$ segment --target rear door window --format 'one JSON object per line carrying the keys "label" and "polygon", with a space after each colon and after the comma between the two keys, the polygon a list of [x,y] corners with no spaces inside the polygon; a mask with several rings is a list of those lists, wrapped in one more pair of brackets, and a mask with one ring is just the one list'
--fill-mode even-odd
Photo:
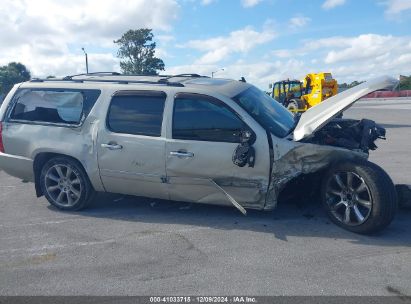
{"label": "rear door window", "polygon": [[14,98],[13,107],[10,116],[10,120],[21,121],[70,124],[78,125],[85,119],[91,110],[100,94],[100,90],[83,90],[49,89],[45,90],[37,89],[22,89],[17,92]]}
{"label": "rear door window", "polygon": [[107,120],[107,126],[112,132],[157,137],[161,137],[161,131],[163,118],[163,114],[166,97],[165,92],[147,91],[133,92],[120,92],[113,97],[109,108]]}

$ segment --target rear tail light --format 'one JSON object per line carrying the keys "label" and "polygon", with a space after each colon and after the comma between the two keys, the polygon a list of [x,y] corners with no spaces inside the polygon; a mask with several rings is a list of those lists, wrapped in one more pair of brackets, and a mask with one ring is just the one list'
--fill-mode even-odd
{"label": "rear tail light", "polygon": [[5,152],[4,148],[2,134],[3,128],[3,124],[4,123],[0,122],[0,152],[4,153]]}

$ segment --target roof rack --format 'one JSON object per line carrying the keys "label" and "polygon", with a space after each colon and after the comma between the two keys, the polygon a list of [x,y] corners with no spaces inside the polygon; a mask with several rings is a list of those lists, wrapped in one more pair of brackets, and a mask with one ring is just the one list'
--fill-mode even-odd
{"label": "roof rack", "polygon": [[150,76],[163,77],[167,79],[177,77],[208,77],[206,76],[202,76],[198,74],[187,73],[174,75],[163,75],[143,74],[145,73],[139,74],[123,74],[116,72],[94,72],[90,73],[84,73],[66,76],[62,79],[66,80],[70,80],[75,77],[82,76]]}
{"label": "roof rack", "polygon": [[172,77],[186,77],[201,78],[210,78],[207,76],[203,76],[198,74],[186,73],[184,74],[179,74],[171,76]]}
{"label": "roof rack", "polygon": [[44,79],[39,79],[38,78],[30,80],[30,82],[44,82],[46,81],[51,82],[55,82],[68,81],[76,83],[95,82],[113,83],[124,84],[147,84],[160,85],[164,85],[178,87],[184,87],[184,84],[178,82],[158,81],[154,81],[132,80],[118,80],[96,79]]}
{"label": "roof rack", "polygon": [[[170,86],[180,87],[184,87],[184,84],[180,82],[175,82],[169,81],[169,79],[179,77],[204,78],[210,78],[206,76],[202,76],[198,74],[189,74],[167,75],[157,75],[139,74],[133,75],[121,74],[117,72],[94,72],[92,73],[86,73],[67,76],[60,79],[56,78],[43,79],[37,78],[32,79],[30,82],[43,82],[48,81],[52,82],[65,81],[70,81],[79,83],[90,82],[101,82],[112,83],[127,84],[131,83],[146,84],[158,84]],[[123,80],[107,79],[89,78],[81,79],[83,78],[75,79],[74,78],[79,76],[150,76],[163,77],[156,81],[144,80],[129,80],[121,79]]]}
{"label": "roof rack", "polygon": [[165,78],[160,79],[159,82],[167,82],[169,79],[174,78],[182,77],[199,78],[209,78],[208,76],[204,76],[197,74],[192,74],[188,73],[186,74],[182,74],[172,75],[168,76]]}
{"label": "roof rack", "polygon": [[72,80],[73,77],[82,76],[95,76],[102,75],[100,76],[106,75],[113,76],[117,76],[121,75],[120,73],[116,72],[94,72],[90,73],[84,73],[72,75],[66,76],[62,79],[65,80]]}

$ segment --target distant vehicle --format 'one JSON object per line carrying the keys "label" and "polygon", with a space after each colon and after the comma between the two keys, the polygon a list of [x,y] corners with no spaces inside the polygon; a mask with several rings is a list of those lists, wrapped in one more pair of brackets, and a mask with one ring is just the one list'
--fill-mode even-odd
{"label": "distant vehicle", "polygon": [[387,77],[375,79],[324,101],[298,118],[262,91],[248,83],[226,79],[214,79],[194,74],[170,76],[128,76],[107,73],[67,76],[62,79],[37,79],[16,85],[8,95],[0,110],[0,167],[9,174],[34,183],[37,196],[44,195],[53,206],[63,210],[80,210],[88,205],[97,191],[109,192],[207,204],[233,205],[245,214],[245,208],[264,210],[275,209],[280,192],[291,183],[307,177],[319,188],[324,206],[332,221],[345,229],[359,233],[370,233],[383,229],[392,221],[397,207],[395,189],[390,177],[378,166],[367,161],[368,152],[375,149],[375,139],[384,137],[386,130],[369,120],[332,119],[362,96],[375,90],[392,87],[397,81]]}
{"label": "distant vehicle", "polygon": [[292,112],[304,112],[308,109],[337,94],[338,92],[338,85],[336,80],[332,77],[331,73],[321,72],[323,73],[311,74],[307,74],[303,81],[295,80],[284,80],[274,83],[269,87],[272,89],[271,94],[272,97],[283,105]]}

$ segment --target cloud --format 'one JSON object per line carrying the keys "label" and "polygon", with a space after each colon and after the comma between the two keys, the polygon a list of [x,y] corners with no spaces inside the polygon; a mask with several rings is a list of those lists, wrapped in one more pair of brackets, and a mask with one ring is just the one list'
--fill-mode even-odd
{"label": "cloud", "polygon": [[294,29],[303,27],[307,25],[311,22],[311,18],[303,16],[296,16],[294,17],[293,17],[289,20],[289,24],[291,28],[295,28]]}
{"label": "cloud", "polygon": [[403,12],[411,9],[411,0],[388,0],[384,3],[387,5],[387,8],[385,12],[388,16],[393,17],[402,13]]}
{"label": "cloud", "polygon": [[111,70],[118,66],[118,61],[111,53],[113,46],[113,40],[119,38],[126,30],[144,27],[152,28],[157,32],[167,32],[171,30],[180,10],[180,6],[176,0],[109,0],[102,1],[94,0],[73,0],[69,1],[57,0],[41,0],[35,1],[23,0],[19,1],[9,0],[3,0],[0,12],[0,46],[0,64],[5,64],[11,61],[19,61],[27,65],[31,70],[33,75],[40,76],[51,74],[58,74],[62,75],[83,70],[83,55],[80,48],[84,46],[88,50],[91,69]]}
{"label": "cloud", "polygon": [[[292,78],[301,79],[306,73],[331,72],[340,83],[358,80],[366,80],[383,74],[394,76],[401,74],[409,75],[411,68],[411,37],[373,34],[365,34],[357,36],[333,36],[326,38],[306,41],[296,48],[275,50],[268,53],[261,59],[247,57],[243,60],[224,63],[225,71],[217,73],[219,77],[238,79],[243,75],[247,81],[267,91],[269,83],[283,79]],[[210,76],[212,71],[216,71],[221,66],[217,64],[201,64],[195,60],[193,64],[189,65],[169,67],[168,72],[189,73],[198,73]]]}
{"label": "cloud", "polygon": [[216,63],[228,58],[229,55],[233,53],[246,53],[257,46],[268,42],[274,39],[277,35],[270,29],[266,28],[261,32],[257,32],[251,27],[245,27],[247,28],[231,32],[227,37],[221,36],[203,40],[192,40],[186,43],[184,47],[192,48],[207,53],[197,60],[197,63],[202,64],[211,64]]}
{"label": "cloud", "polygon": [[287,49],[279,49],[271,52],[272,55],[279,58],[288,58],[293,57],[293,52]]}
{"label": "cloud", "polygon": [[307,41],[302,48],[303,50],[310,51],[314,51],[319,50],[325,53],[324,58],[324,62],[328,64],[334,64],[344,62],[351,62],[367,60],[376,60],[382,56],[388,54],[396,54],[400,55],[405,52],[411,51],[411,38],[402,36],[398,37],[390,35],[365,34],[353,37],[345,37],[339,36],[322,39]]}
{"label": "cloud", "polygon": [[327,0],[323,3],[322,8],[326,10],[332,9],[338,6],[344,5],[346,1],[347,0]]}
{"label": "cloud", "polygon": [[[264,90],[268,90],[268,84],[281,79],[292,78],[301,78],[305,75],[304,72],[307,68],[302,60],[289,59],[291,60],[279,60],[272,62],[261,62],[247,63],[240,60],[232,63],[224,67],[224,71],[219,71],[216,77],[222,78],[239,79],[245,76],[246,81],[258,86],[259,87]],[[194,64],[190,65],[183,65],[166,68],[165,74],[197,73],[210,77],[212,72],[217,70],[221,67],[217,65],[211,65]]]}
{"label": "cloud", "polygon": [[246,8],[250,8],[255,6],[261,2],[263,0],[241,0],[242,6]]}
{"label": "cloud", "polygon": [[333,47],[342,48],[340,47],[348,46],[350,45],[350,41],[346,39],[352,39],[352,37],[337,36],[333,36],[331,37],[313,40],[309,40],[305,42],[303,48],[309,51]]}
{"label": "cloud", "polygon": [[171,58],[173,57],[166,49],[158,47],[156,47],[155,51],[155,55],[156,57],[164,60],[166,58]]}
{"label": "cloud", "polygon": [[155,39],[164,44],[167,44],[173,41],[175,41],[175,37],[171,35],[155,35]]}
{"label": "cloud", "polygon": [[332,71],[336,77],[345,81],[361,80],[368,79],[374,76],[385,74],[394,75],[403,74],[408,75],[411,68],[411,36],[400,36],[369,34],[364,34],[359,36],[349,37],[339,36],[316,40],[308,41],[299,49],[307,52],[306,57],[317,60],[317,69],[326,69]]}
{"label": "cloud", "polygon": [[217,0],[201,0],[201,5],[206,6],[216,1]]}

